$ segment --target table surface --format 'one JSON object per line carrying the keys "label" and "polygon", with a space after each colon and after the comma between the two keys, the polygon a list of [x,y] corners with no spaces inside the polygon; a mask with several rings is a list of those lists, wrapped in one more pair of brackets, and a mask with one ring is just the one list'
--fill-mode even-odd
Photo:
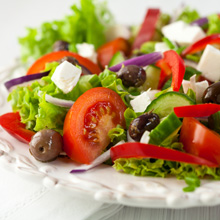
{"label": "table surface", "polygon": [[[0,69],[10,64],[13,59],[19,56],[19,47],[17,42],[17,38],[25,34],[25,27],[34,27],[40,24],[44,21],[48,21],[56,19],[62,18],[64,14],[68,14],[70,5],[77,1],[75,0],[37,0],[39,1],[31,0],[8,0],[6,1],[0,0],[1,5],[0,8],[0,26],[1,30],[0,39]],[[159,220],[166,219],[172,220],[176,219],[181,220],[191,219],[196,220],[215,220],[219,219],[220,213],[220,206],[214,207],[192,208],[179,210],[167,209],[153,209],[141,208],[125,207],[116,214],[107,220],[118,220],[147,219]],[[136,0],[109,0],[108,4],[111,10],[116,17],[116,20],[122,23],[133,24],[140,22],[143,18],[146,8],[151,7],[158,7],[158,6],[166,12],[171,12],[176,8],[182,4],[182,1],[178,0],[169,0],[165,1],[161,0],[148,1],[144,0],[138,0],[138,5]],[[204,15],[218,11],[219,5],[218,0],[212,0],[211,4],[204,0],[200,1],[196,0],[188,0],[183,3],[198,9],[203,15]],[[4,193],[7,197],[7,183],[0,181],[0,191]],[[18,177],[9,172],[8,174],[8,180],[11,180],[12,176],[16,180]],[[3,172],[0,172],[0,179],[5,178],[7,170]],[[5,197],[0,197],[1,201]],[[16,184],[15,188],[10,190],[16,190]]]}

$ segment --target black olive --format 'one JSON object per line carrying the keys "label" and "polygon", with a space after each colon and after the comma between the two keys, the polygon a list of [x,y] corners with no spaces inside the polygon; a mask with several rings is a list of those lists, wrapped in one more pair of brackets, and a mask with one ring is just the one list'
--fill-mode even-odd
{"label": "black olive", "polygon": [[53,130],[49,129],[45,129],[36,133],[32,138],[29,144],[30,146],[30,150],[29,148],[30,153],[34,156],[36,160],[38,160],[42,162],[48,162],[56,159],[59,155],[61,153],[63,144],[62,137],[59,133]]}
{"label": "black olive", "polygon": [[159,116],[157,114],[153,113],[144,113],[144,114],[134,119],[131,123],[129,127],[129,134],[133,140],[137,141],[141,141],[140,140],[142,136],[145,131],[150,131],[156,127],[160,122]]}
{"label": "black olive", "polygon": [[76,65],[80,65],[77,59],[73,57],[69,56],[66,56],[61,59],[57,61],[60,63],[61,63],[65,61],[67,61],[71,63],[76,66]]}
{"label": "black olive", "polygon": [[215,82],[217,83],[214,83],[208,87],[205,91],[203,95],[202,101],[204,102],[202,103],[213,103],[220,104],[220,82]]}
{"label": "black olive", "polygon": [[65,41],[59,40],[60,41],[56,41],[53,46],[53,50],[54,52],[57,51],[68,51],[69,49],[69,43]]}
{"label": "black olive", "polygon": [[122,81],[123,85],[127,86],[128,87],[132,86],[133,87],[138,87],[142,85],[143,85],[146,80],[146,74],[145,70],[141,67],[134,65],[129,65],[121,68],[119,72],[117,73],[118,79],[119,77]]}

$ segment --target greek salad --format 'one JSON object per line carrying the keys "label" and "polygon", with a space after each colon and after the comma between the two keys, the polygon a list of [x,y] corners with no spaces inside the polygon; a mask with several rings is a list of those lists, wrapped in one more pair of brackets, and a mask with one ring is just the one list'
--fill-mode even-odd
{"label": "greek salad", "polygon": [[200,184],[200,178],[220,179],[220,49],[220,14],[212,14],[202,18],[196,10],[186,7],[174,15],[165,14],[158,8],[147,8],[142,24],[133,26],[127,26],[116,23],[111,13],[103,2],[95,5],[94,0],[81,0],[79,5],[72,5],[72,14],[67,16],[63,20],[43,23],[39,28],[27,28],[27,35],[19,39],[21,47],[21,58],[24,63],[31,63],[25,75],[5,82],[5,86],[9,92],[8,100],[11,104],[13,111],[0,116],[0,125],[10,134],[19,140],[29,145],[30,156],[41,162],[50,162],[64,155],[74,162],[82,164],[71,172],[85,171],[102,163],[112,166],[118,171],[133,175],[142,176],[164,177],[175,176],[179,179],[184,179],[187,185],[183,190],[187,192],[195,190]]}

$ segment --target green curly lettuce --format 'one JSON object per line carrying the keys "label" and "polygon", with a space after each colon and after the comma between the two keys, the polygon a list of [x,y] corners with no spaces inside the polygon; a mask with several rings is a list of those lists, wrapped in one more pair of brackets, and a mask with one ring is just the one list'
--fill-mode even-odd
{"label": "green curly lettuce", "polygon": [[182,12],[177,19],[177,20],[181,20],[187,23],[190,23],[200,18],[200,16],[198,12],[198,11],[195,10],[190,8],[191,7],[185,7],[185,8]]}
{"label": "green curly lettuce", "polygon": [[209,35],[217,33],[220,33],[220,20],[218,15],[216,14],[212,14],[214,15],[210,15],[208,18],[208,27],[207,34]]}
{"label": "green curly lettuce", "polygon": [[112,16],[106,6],[106,2],[99,2],[92,0],[80,0],[80,6],[75,5],[71,6],[72,14],[67,16],[63,19],[58,21],[46,22],[42,24],[39,28],[27,28],[27,35],[18,39],[21,47],[21,55],[23,62],[27,62],[30,59],[36,59],[43,55],[47,53],[52,52],[52,47],[54,43],[58,40],[62,40],[66,41],[70,43],[70,49],[75,53],[75,44],[85,42],[90,43],[94,45],[96,49],[100,46],[106,42],[105,35],[105,30],[107,26],[112,20]]}
{"label": "green curly lettuce", "polygon": [[194,191],[198,187],[200,186],[200,179],[198,178],[211,177],[219,181],[220,177],[220,168],[212,168],[205,166],[195,165],[177,162],[168,161],[160,159],[152,159],[146,158],[142,159],[132,158],[127,159],[121,158],[114,161],[113,167],[118,171],[123,171],[123,172],[137,176],[164,177],[175,175],[178,179],[184,179],[188,186],[183,189],[186,192]]}

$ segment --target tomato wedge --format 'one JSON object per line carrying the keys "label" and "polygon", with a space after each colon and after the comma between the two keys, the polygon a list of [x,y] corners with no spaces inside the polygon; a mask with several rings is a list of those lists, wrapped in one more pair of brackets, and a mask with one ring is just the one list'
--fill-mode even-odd
{"label": "tomato wedge", "polygon": [[21,123],[20,118],[19,112],[10,112],[12,113],[7,113],[3,115],[0,116],[0,124],[4,130],[5,130],[11,135],[20,141],[25,143],[29,143],[30,142],[32,137],[35,133],[35,132],[25,129],[25,124]]}
{"label": "tomato wedge", "polygon": [[207,45],[210,44],[220,44],[220,34],[214,34],[207,36],[196,42],[191,45],[184,50],[181,55],[184,57],[185,56],[188,54],[193,54],[198,52],[204,50]]}
{"label": "tomato wedge", "polygon": [[220,111],[220,105],[211,103],[208,103],[204,104],[200,104],[187,106],[183,106],[175,107],[174,110],[175,114],[179,117],[206,117],[216,113],[216,112]]}
{"label": "tomato wedge", "polygon": [[100,47],[97,51],[97,56],[98,62],[103,69],[104,69],[106,65],[108,65],[111,59],[116,52],[120,51],[124,53],[125,55],[129,55],[130,51],[130,46],[127,40],[123,38],[116,38],[116,39],[107,43]]}
{"label": "tomato wedge", "polygon": [[67,56],[73,57],[77,59],[79,63],[80,64],[84,66],[94,74],[98,74],[102,71],[101,70],[98,65],[94,63],[88,59],[81,56],[75,53],[74,53],[67,51],[59,51],[55,52],[49,53],[41,57],[37,60],[34,63],[28,70],[27,73],[27,75],[38,73],[45,69],[45,65],[46,63],[59,60]]}
{"label": "tomato wedge", "polygon": [[203,165],[211,167],[218,167],[218,164],[214,163],[202,158],[175,150],[157,146],[155,145],[139,143],[140,142],[135,142],[133,143],[127,143],[119,145],[116,146],[111,148],[110,152],[111,156],[111,158],[114,162],[116,159],[123,158],[148,158],[161,159],[171,161],[181,162],[185,163]]}
{"label": "tomato wedge", "polygon": [[184,150],[188,153],[204,158],[207,160],[211,161],[220,165],[220,135],[219,135],[206,127],[197,120],[191,117],[187,117],[183,119],[183,121],[182,126],[180,134],[180,140],[183,144],[184,146]]}
{"label": "tomato wedge", "polygon": [[141,45],[145,42],[150,41],[153,37],[156,29],[156,25],[160,15],[160,10],[158,9],[148,9],[147,14],[146,12],[145,18],[142,24],[139,32],[135,39],[134,43],[133,43],[132,47],[133,51],[135,49],[139,49]]}
{"label": "tomato wedge", "polygon": [[110,142],[108,135],[109,130],[117,126],[117,124],[122,125],[120,126],[125,127],[124,111],[125,111],[126,107],[121,98],[117,93],[107,88],[100,87],[89,90],[79,97],[73,105],[67,114],[64,124],[63,136],[64,144],[64,150],[71,159],[77,162],[81,163],[90,164],[94,159],[100,155]]}

